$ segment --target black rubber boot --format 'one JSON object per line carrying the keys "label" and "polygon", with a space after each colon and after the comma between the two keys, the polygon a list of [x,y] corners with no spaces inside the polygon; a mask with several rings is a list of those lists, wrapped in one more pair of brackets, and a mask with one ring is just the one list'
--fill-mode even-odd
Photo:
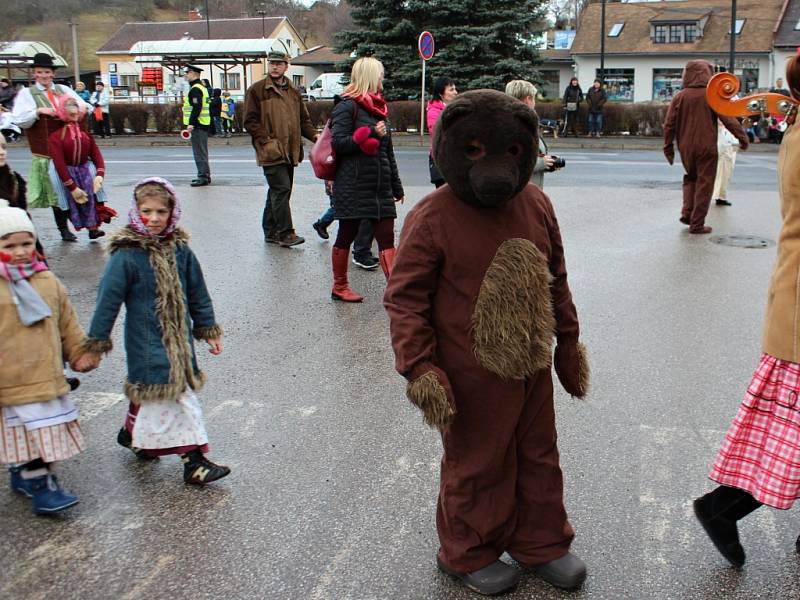
{"label": "black rubber boot", "polygon": [[57,207],[52,208],[57,227],[61,236],[62,241],[71,242],[77,241],[77,237],[69,230],[68,223],[68,213],[65,211]]}
{"label": "black rubber boot", "polygon": [[726,486],[720,486],[713,491],[695,500],[693,504],[695,515],[717,549],[734,567],[743,567],[746,557],[744,550],[740,543],[736,522],[761,506],[749,493],[739,489]]}
{"label": "black rubber boot", "polygon": [[496,595],[511,589],[517,585],[521,576],[520,570],[497,559],[485,567],[469,573],[459,573],[451,570],[443,564],[437,555],[437,566],[443,572],[462,581],[468,588],[482,595]]}

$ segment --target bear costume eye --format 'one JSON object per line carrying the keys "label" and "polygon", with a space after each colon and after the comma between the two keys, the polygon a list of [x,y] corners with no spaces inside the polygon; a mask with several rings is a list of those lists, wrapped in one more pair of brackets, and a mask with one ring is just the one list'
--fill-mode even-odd
{"label": "bear costume eye", "polygon": [[519,155],[522,151],[521,147],[517,144],[512,144],[508,149],[508,153],[515,157]]}
{"label": "bear costume eye", "polygon": [[486,155],[486,151],[484,145],[477,140],[473,140],[467,144],[465,150],[465,154],[468,159],[473,160],[478,160]]}

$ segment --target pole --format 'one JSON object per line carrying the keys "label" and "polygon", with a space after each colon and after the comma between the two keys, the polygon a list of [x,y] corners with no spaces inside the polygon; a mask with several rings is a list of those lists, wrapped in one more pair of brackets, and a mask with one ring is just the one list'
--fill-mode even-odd
{"label": "pole", "polygon": [[79,80],[80,82],[79,60],[78,52],[77,29],[77,24],[70,21],[68,24],[71,30],[72,43],[73,49],[73,62],[74,70],[75,86]]}
{"label": "pole", "polygon": [[422,73],[421,92],[420,105],[421,109],[420,124],[420,138],[424,137],[424,126],[425,110],[424,106],[425,100],[426,67],[426,60],[422,59]]}
{"label": "pole", "polygon": [[605,50],[606,24],[606,0],[602,0],[601,12],[600,51],[600,78],[604,83]]}
{"label": "pole", "polygon": [[734,74],[735,72],[735,58],[736,36],[736,32],[737,0],[732,0],[731,12],[730,41],[729,67],[728,72]]}
{"label": "pole", "polygon": [[207,39],[210,39],[210,24],[209,17],[208,0],[204,0],[204,8],[206,20],[207,30]]}

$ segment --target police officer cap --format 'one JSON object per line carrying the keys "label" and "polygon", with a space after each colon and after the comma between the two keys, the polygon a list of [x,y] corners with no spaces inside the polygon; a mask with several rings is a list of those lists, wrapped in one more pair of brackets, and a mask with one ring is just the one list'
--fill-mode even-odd
{"label": "police officer cap", "polygon": [[193,65],[188,65],[187,64],[186,69],[187,72],[192,71],[198,73],[198,74],[203,72],[203,69],[197,66]]}
{"label": "police officer cap", "polygon": [[268,61],[281,61],[289,63],[291,57],[286,53],[282,51],[278,50],[271,50],[268,54]]}

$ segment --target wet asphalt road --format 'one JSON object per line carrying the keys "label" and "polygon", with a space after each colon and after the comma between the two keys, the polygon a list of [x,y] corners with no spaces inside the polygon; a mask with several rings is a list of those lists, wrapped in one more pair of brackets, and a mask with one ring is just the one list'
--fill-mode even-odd
{"label": "wet asphalt road", "polygon": [[[380,301],[384,283],[381,273],[351,270],[352,286],[367,297],[362,305],[335,304],[330,300],[329,243],[316,239],[310,226],[327,201],[307,165],[299,169],[293,202],[295,223],[308,242],[295,250],[262,245],[260,231],[263,183],[246,147],[212,154],[215,186],[193,190],[186,186],[193,173],[189,153],[175,148],[108,149],[110,204],[124,213],[133,181],[144,175],[166,175],[178,183],[185,219],[226,334],[222,356],[199,353],[210,382],[202,394],[214,460],[232,466],[230,477],[205,489],[184,487],[177,457],[142,464],[114,443],[127,406],[120,394],[125,371],[123,351],[115,349],[99,370],[85,376],[77,395],[89,449],[60,468],[62,481],[81,497],[81,504],[55,519],[32,517],[25,499],[0,489],[0,598],[238,598],[362,600],[467,598],[473,595],[436,571],[435,505],[441,444],[404,398],[404,381],[393,372],[386,317]],[[740,527],[749,562],[741,572],[727,567],[691,516],[691,499],[712,487],[705,476],[758,360],[765,294],[776,248],[753,250],[714,245],[705,237],[689,236],[678,223],[680,169],[664,165],[658,152],[566,153],[569,168],[545,180],[560,219],[572,287],[593,364],[593,393],[586,403],[570,399],[557,387],[556,401],[567,507],[577,535],[572,549],[590,566],[584,589],[567,595],[529,576],[508,598],[683,599],[800,597],[800,564],[793,548],[800,526],[793,511],[759,510]],[[730,196],[733,208],[712,208],[708,222],[720,233],[752,234],[775,240],[780,226],[773,154],[741,154]],[[53,268],[66,284],[84,325],[91,319],[96,283],[104,262],[100,244],[61,244],[47,210],[33,211]],[[400,218],[429,191],[425,150],[400,149],[399,163],[408,199]],[[11,166],[26,172],[28,152],[19,146],[11,150]],[[116,347],[122,349],[121,319],[115,330]]]}

